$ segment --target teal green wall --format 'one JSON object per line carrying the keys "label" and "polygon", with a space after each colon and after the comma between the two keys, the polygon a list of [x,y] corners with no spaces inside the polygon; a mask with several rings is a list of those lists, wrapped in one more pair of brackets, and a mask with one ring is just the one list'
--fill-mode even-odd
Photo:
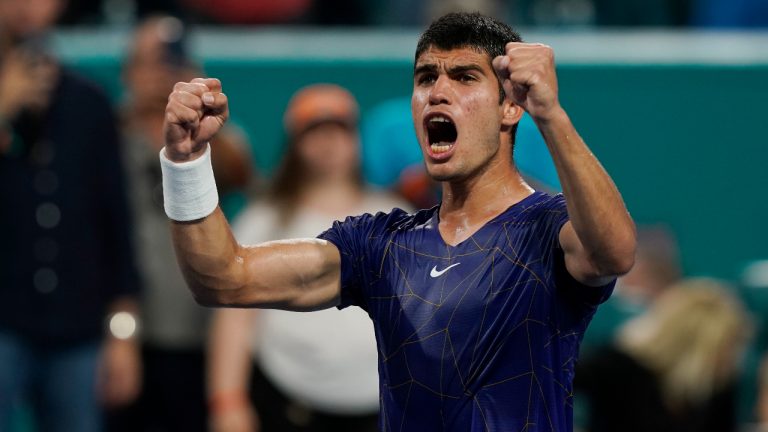
{"label": "teal green wall", "polygon": [[[568,65],[559,67],[561,99],[580,132],[618,184],[636,221],[641,224],[666,223],[677,233],[681,245],[684,268],[688,274],[705,274],[728,278],[735,278],[744,262],[758,258],[768,258],[768,193],[768,137],[768,66],[626,65]],[[278,60],[240,59],[208,61],[204,64],[208,74],[220,78],[230,99],[232,116],[250,134],[256,162],[263,172],[268,172],[278,159],[281,147],[281,114],[292,92],[302,85],[320,81],[341,83],[358,95],[363,110],[384,99],[410,94],[410,61],[311,60],[282,61]],[[119,93],[119,62],[105,59],[77,62],[76,67],[103,84],[117,100]]]}

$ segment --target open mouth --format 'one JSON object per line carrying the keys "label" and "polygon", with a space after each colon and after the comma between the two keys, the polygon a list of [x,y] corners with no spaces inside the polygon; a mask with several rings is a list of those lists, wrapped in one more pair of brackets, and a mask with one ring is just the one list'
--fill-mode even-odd
{"label": "open mouth", "polygon": [[452,120],[448,117],[440,114],[436,114],[428,117],[425,121],[425,126],[429,145],[432,153],[437,154],[444,153],[450,150],[457,140],[457,130],[455,125]]}

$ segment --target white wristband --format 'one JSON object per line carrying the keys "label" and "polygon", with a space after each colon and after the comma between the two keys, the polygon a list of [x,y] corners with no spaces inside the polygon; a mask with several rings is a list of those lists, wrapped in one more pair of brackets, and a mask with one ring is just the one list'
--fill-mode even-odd
{"label": "white wristband", "polygon": [[190,221],[203,218],[211,214],[216,208],[218,204],[218,196],[210,156],[210,145],[207,145],[205,152],[201,157],[189,162],[176,163],[168,159],[165,153],[165,147],[160,152],[160,159],[162,172],[164,204],[165,211],[169,218],[178,221]]}

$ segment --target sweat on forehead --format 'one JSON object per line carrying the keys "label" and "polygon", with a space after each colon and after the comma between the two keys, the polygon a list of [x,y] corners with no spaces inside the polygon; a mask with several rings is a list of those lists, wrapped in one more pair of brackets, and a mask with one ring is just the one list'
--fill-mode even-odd
{"label": "sweat on forehead", "polygon": [[459,12],[446,14],[433,22],[421,36],[417,45],[414,61],[415,64],[421,55],[432,47],[442,50],[451,50],[461,48],[470,48],[486,54],[492,59],[499,55],[503,55],[505,51],[505,45],[509,42],[522,42],[520,36],[509,26],[493,18],[476,13]]}

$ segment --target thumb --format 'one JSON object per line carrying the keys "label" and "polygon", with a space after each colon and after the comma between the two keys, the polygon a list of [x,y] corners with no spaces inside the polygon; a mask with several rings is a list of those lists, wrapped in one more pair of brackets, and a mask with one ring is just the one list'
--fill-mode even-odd
{"label": "thumb", "polygon": [[193,131],[198,130],[200,125],[200,120],[196,119],[190,122],[185,123],[182,119],[178,118],[177,114],[169,110],[166,114],[166,120],[164,126],[164,130],[165,140],[167,145],[173,145],[188,140],[191,136]]}
{"label": "thumb", "polygon": [[515,87],[514,85],[509,78],[505,78],[502,83],[502,86],[508,99],[509,99],[516,103],[519,101],[515,99],[514,91]]}
{"label": "thumb", "polygon": [[508,67],[510,60],[508,56],[504,55],[501,55],[494,58],[492,62],[493,67],[500,80],[504,80],[508,78],[510,73]]}

